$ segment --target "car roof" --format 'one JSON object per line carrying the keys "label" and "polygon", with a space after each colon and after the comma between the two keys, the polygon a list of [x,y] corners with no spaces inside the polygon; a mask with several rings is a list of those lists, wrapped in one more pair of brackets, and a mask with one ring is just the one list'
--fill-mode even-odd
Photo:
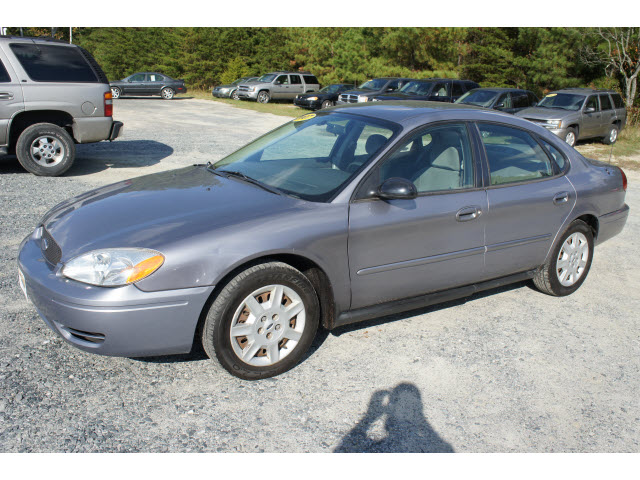
{"label": "car roof", "polygon": [[528,90],[515,88],[503,87],[479,87],[481,88],[476,88],[472,90],[474,91],[478,91],[482,90],[483,91],[504,92],[531,92]]}
{"label": "car roof", "polygon": [[611,90],[605,89],[581,88],[566,88],[550,92],[551,93],[560,93],[575,94],[579,94],[586,95],[596,93],[608,93],[612,94],[617,93]]}

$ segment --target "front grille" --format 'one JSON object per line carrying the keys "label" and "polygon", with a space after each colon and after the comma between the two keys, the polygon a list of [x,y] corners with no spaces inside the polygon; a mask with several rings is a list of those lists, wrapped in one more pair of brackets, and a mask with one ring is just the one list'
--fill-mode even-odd
{"label": "front grille", "polygon": [[62,254],[60,247],[47,230],[43,226],[42,230],[41,245],[41,249],[43,253],[44,258],[52,265],[56,265],[60,262]]}
{"label": "front grille", "polygon": [[357,103],[358,101],[358,95],[354,94],[341,94],[340,96],[340,100],[347,103]]}
{"label": "front grille", "polygon": [[249,91],[250,89],[250,87],[242,85],[240,86],[239,86],[238,90],[241,91]]}
{"label": "front grille", "polygon": [[531,118],[526,118],[525,116],[525,119],[535,123],[546,123],[546,120],[543,120]]}

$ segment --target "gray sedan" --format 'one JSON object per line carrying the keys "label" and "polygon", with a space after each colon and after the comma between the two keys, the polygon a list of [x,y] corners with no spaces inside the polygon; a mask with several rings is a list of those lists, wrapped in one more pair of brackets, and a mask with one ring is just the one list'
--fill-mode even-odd
{"label": "gray sedan", "polygon": [[320,325],[327,329],[466,296],[477,292],[530,278],[546,294],[561,296],[573,293],[586,279],[596,246],[622,231],[630,209],[625,203],[626,177],[620,168],[588,160],[544,128],[510,115],[445,103],[384,102],[329,109],[299,117],[213,164],[198,165],[128,180],[88,192],[52,208],[19,247],[19,277],[22,288],[48,326],[73,345],[85,351],[108,355],[133,356],[188,353],[196,341],[231,374],[247,379],[259,379],[279,374],[293,367],[306,353]]}

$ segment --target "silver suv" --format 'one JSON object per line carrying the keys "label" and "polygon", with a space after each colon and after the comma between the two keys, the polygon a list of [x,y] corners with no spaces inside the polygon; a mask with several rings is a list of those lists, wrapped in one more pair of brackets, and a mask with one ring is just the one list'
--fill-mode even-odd
{"label": "silver suv", "polygon": [[568,88],[547,94],[535,107],[525,109],[517,112],[516,116],[522,117],[547,128],[570,145],[574,146],[578,139],[595,138],[601,138],[603,143],[610,144],[615,142],[619,133],[626,124],[626,110],[621,96],[613,91],[607,90],[598,90],[587,88]]}
{"label": "silver suv", "polygon": [[75,143],[88,143],[115,139],[119,134],[123,124],[113,120],[112,95],[107,78],[93,57],[83,48],[52,39],[1,36],[0,41],[0,155],[14,153],[23,167],[36,175],[59,176],[71,167],[75,156]]}
{"label": "silver suv", "polygon": [[238,86],[237,93],[238,98],[243,99],[255,100],[261,103],[267,103],[272,99],[286,99],[293,100],[297,95],[317,91],[321,88],[316,77],[308,72],[272,72],[261,76],[256,81],[242,83]]}

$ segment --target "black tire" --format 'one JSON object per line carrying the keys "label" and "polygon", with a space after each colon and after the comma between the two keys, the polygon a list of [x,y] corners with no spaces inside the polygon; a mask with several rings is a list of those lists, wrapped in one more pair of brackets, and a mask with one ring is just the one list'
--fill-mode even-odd
{"label": "black tire", "polygon": [[117,87],[111,87],[112,97],[114,99],[118,99],[122,94],[121,89]]}
{"label": "black tire", "polygon": [[326,100],[322,102],[321,108],[323,109],[328,108],[332,106],[333,106],[333,102],[330,100]]}
{"label": "black tire", "polygon": [[[28,171],[39,176],[60,176],[71,167],[75,158],[75,146],[72,138],[66,130],[56,125],[48,123],[40,123],[29,126],[21,133],[16,144],[16,155],[21,165]],[[53,146],[42,148],[41,153],[33,154],[34,145],[39,139]],[[62,156],[56,160],[56,155]],[[46,157],[52,155],[51,159]]]}
{"label": "black tire", "polygon": [[161,91],[161,97],[166,100],[170,100],[174,98],[175,94],[175,92],[172,88],[168,87],[164,87]]}
{"label": "black tire", "polygon": [[[221,366],[234,376],[247,380],[257,380],[278,375],[294,367],[308,350],[315,336],[319,322],[319,303],[316,292],[308,279],[300,272],[287,264],[279,262],[269,262],[255,265],[244,270],[225,285],[210,306],[202,330],[202,345],[209,358],[217,358]],[[237,355],[232,344],[231,329],[235,314],[247,297],[257,290],[268,285],[281,285],[291,288],[301,299],[305,309],[304,329],[298,342],[288,354],[278,361],[268,366],[256,366],[245,362]]]}
{"label": "black tire", "polygon": [[257,102],[265,104],[268,103],[271,99],[270,95],[268,91],[262,91],[258,93]]}
{"label": "black tire", "polygon": [[[575,220],[569,226],[565,232],[560,236],[558,241],[546,263],[536,274],[533,280],[536,287],[544,293],[555,296],[564,296],[569,295],[577,290],[585,280],[587,276],[592,262],[594,251],[594,242],[593,233],[591,227],[581,220]],[[569,286],[562,285],[558,277],[557,262],[562,248],[569,236],[575,233],[581,233],[586,237],[589,251],[587,260],[583,270],[576,282]]]}
{"label": "black tire", "polygon": [[606,135],[602,138],[602,142],[605,144],[612,144],[616,142],[617,140],[618,135],[619,131],[618,127],[616,124],[612,124],[609,128]]}
{"label": "black tire", "polygon": [[237,89],[232,92],[231,97],[234,100],[240,100]]}
{"label": "black tire", "polygon": [[572,147],[574,147],[576,143],[578,138],[578,134],[576,129],[572,127],[571,127],[569,128],[568,128],[565,134],[565,138],[563,139],[566,143]]}

